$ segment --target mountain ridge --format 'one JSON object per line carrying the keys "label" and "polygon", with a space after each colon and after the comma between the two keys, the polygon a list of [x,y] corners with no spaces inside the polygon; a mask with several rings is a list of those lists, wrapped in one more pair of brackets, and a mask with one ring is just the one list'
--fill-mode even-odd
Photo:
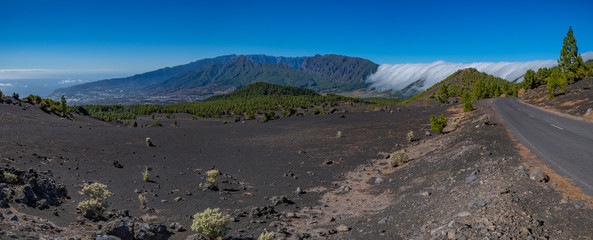
{"label": "mountain ridge", "polygon": [[[56,99],[64,95],[73,103],[83,104],[94,103],[122,103],[126,104],[148,102],[153,102],[155,98],[160,101],[164,98],[167,103],[194,101],[201,100],[212,95],[230,92],[250,83],[261,81],[261,77],[248,80],[243,79],[239,82],[231,83],[227,81],[222,85],[202,80],[207,79],[220,80],[222,65],[241,59],[260,64],[278,65],[273,67],[267,65],[261,68],[273,71],[269,73],[259,73],[267,78],[271,79],[274,73],[286,73],[296,79],[291,79],[280,76],[275,80],[270,80],[268,82],[277,84],[310,88],[327,93],[332,92],[348,91],[367,88],[368,84],[363,81],[369,75],[377,71],[378,65],[367,59],[332,54],[328,55],[318,55],[307,57],[293,57],[271,56],[258,54],[256,55],[227,55],[199,60],[186,64],[156,70],[134,75],[129,77],[108,79],[57,89],[50,94],[50,98]],[[182,88],[191,87],[196,90],[196,86],[202,84],[202,91],[190,91]],[[178,84],[166,87],[165,83]],[[230,76],[226,73],[226,81]],[[181,78],[186,78],[183,84]],[[195,75],[204,69],[201,74]],[[215,75],[220,75],[217,79]]]}
{"label": "mountain ridge", "polygon": [[221,92],[226,93],[255,82],[266,82],[280,85],[312,88],[316,86],[318,82],[323,83],[323,80],[313,75],[307,74],[291,67],[283,63],[269,64],[253,62],[245,56],[241,56],[233,61],[222,64],[213,64],[198,70],[187,71],[159,83],[147,86],[145,91],[149,94],[160,95],[174,94],[191,95],[214,95]]}

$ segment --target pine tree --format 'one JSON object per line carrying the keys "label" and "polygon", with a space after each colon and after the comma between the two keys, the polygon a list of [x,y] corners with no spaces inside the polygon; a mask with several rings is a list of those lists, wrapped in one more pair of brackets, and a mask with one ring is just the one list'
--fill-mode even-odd
{"label": "pine tree", "polygon": [[437,101],[441,103],[445,103],[447,104],[449,103],[448,99],[449,97],[447,89],[447,85],[444,84],[439,88],[437,97]]}
{"label": "pine tree", "polygon": [[60,111],[61,116],[65,117],[66,115],[67,117],[68,112],[67,103],[65,98],[64,95],[62,95],[60,103]]}
{"label": "pine tree", "polygon": [[558,60],[560,70],[564,73],[569,72],[576,72],[583,63],[582,59],[578,52],[577,42],[573,34],[572,27],[569,27],[567,34],[563,41],[563,46],[562,46],[560,58]]}

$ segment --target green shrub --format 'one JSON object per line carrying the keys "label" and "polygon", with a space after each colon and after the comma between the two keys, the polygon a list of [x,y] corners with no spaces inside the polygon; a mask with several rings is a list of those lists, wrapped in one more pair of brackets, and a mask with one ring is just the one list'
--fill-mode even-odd
{"label": "green shrub", "polygon": [[284,116],[291,116],[295,114],[296,113],[296,109],[295,109],[291,107],[287,108],[283,113]]}
{"label": "green shrub", "polygon": [[146,208],[147,204],[147,199],[143,194],[139,194],[138,196],[138,200],[142,208]]}
{"label": "green shrub", "polygon": [[149,168],[144,168],[146,169],[142,172],[143,180],[146,182],[150,181],[150,175],[148,169]]}
{"label": "green shrub", "polygon": [[273,240],[275,236],[274,232],[268,232],[268,230],[266,229],[264,229],[264,232],[260,234],[260,237],[259,235],[258,240]]}
{"label": "green shrub", "polygon": [[392,167],[396,167],[400,166],[404,163],[408,162],[408,157],[405,151],[405,149],[402,149],[402,150],[392,153],[390,157],[389,162]]}
{"label": "green shrub", "polygon": [[407,137],[408,142],[410,142],[414,141],[414,133],[415,132],[412,131],[408,132]]}
{"label": "green shrub", "polygon": [[155,147],[155,145],[154,145],[149,137],[147,137],[145,141],[147,146],[151,147]]}
{"label": "green shrub", "polygon": [[342,136],[343,136],[341,131],[337,131],[336,138],[342,138]]}
{"label": "green shrub", "polygon": [[108,203],[105,200],[112,195],[107,189],[106,185],[99,183],[93,183],[91,184],[85,183],[81,191],[81,193],[89,197],[91,199],[83,201],[78,204],[78,208],[83,211],[92,211],[97,216],[101,216],[104,210],[108,207]]}
{"label": "green shrub", "polygon": [[14,99],[18,100],[19,98],[19,94],[17,93],[13,93],[12,96]]}
{"label": "green shrub", "polygon": [[321,112],[321,110],[319,109],[314,109],[313,112],[314,115],[319,115]]}
{"label": "green shrub", "polygon": [[30,95],[23,99],[22,100],[26,102],[32,103],[39,104],[41,103],[42,99],[41,97],[36,95],[30,94]]}
{"label": "green shrub", "polygon": [[7,191],[6,189],[6,194],[3,200],[8,201],[12,198],[13,194],[13,191],[9,189]]}
{"label": "green shrub", "polygon": [[550,76],[546,78],[547,86],[546,92],[550,93],[549,97],[551,98],[556,95],[558,95],[565,92],[563,88],[568,85],[567,75],[559,71],[561,70],[555,69],[556,70],[552,71]]}
{"label": "green shrub", "polygon": [[275,114],[275,112],[273,111],[268,111],[270,112],[264,113],[264,117],[263,122],[268,122],[266,121],[272,120],[276,117]]}
{"label": "green shrub", "polygon": [[205,180],[209,183],[216,186],[217,184],[217,182],[216,177],[221,173],[217,170],[215,170],[214,169],[206,172],[206,175],[209,177]]}
{"label": "green shrub", "polygon": [[444,116],[444,114],[442,114],[441,117],[436,118],[433,114],[430,119],[431,126],[431,130],[437,133],[442,133],[443,129],[445,128],[447,124],[447,120]]}
{"label": "green shrub", "polygon": [[162,124],[158,121],[153,122],[151,125],[154,126],[162,126]]}
{"label": "green shrub", "polygon": [[136,121],[132,124],[133,129],[134,127],[135,129],[138,125]]}
{"label": "green shrub", "polygon": [[213,239],[220,238],[224,237],[227,231],[227,226],[230,215],[223,215],[218,208],[213,209],[208,208],[203,213],[195,213],[193,222],[190,229]]}
{"label": "green shrub", "polygon": [[466,112],[473,111],[474,109],[474,107],[471,101],[472,100],[467,99],[469,100],[466,100],[464,104],[463,111]]}
{"label": "green shrub", "polygon": [[448,90],[448,86],[445,84],[444,84],[439,88],[437,98],[436,96],[436,101],[442,103],[448,104],[449,102],[448,98],[449,98]]}
{"label": "green shrub", "polygon": [[16,184],[18,182],[18,178],[17,175],[13,174],[9,172],[4,172],[3,174],[3,178],[2,178],[5,183],[14,184]]}

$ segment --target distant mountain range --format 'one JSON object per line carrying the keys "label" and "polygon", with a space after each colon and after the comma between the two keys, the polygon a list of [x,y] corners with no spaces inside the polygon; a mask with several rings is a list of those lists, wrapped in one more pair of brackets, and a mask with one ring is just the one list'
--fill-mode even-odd
{"label": "distant mountain range", "polygon": [[278,57],[262,55],[228,55],[200,60],[188,64],[165,68],[124,78],[102,80],[58,89],[51,94],[50,98],[59,98],[64,94],[71,104],[106,104],[169,103],[195,101],[202,100],[213,95],[229,93],[251,83],[264,82],[282,85],[308,88],[321,92],[344,92],[365,89],[369,86],[363,79],[377,71],[378,65],[366,59],[336,55],[318,55],[310,57]]}

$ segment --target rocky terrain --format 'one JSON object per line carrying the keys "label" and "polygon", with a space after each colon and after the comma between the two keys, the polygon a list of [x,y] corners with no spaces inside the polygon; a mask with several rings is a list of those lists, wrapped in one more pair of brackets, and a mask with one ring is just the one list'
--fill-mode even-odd
{"label": "rocky terrain", "polygon": [[[227,239],[255,239],[266,229],[275,232],[277,239],[587,239],[593,236],[592,199],[573,186],[570,181],[555,174],[514,139],[497,115],[490,100],[475,102],[476,110],[464,114],[460,104],[441,106],[398,106],[368,110],[339,111],[325,115],[283,118],[264,123],[255,120],[222,124],[223,119],[192,120],[190,115],[178,114],[172,118],[156,115],[162,126],[150,126],[155,121],[147,116],[136,119],[141,127],[133,128],[80,116],[72,120],[43,112],[34,105],[7,98],[0,105],[0,173],[7,172],[16,176],[16,181],[3,180],[0,184],[0,239],[196,239],[190,228],[193,214],[209,208],[219,208],[231,217]],[[109,207],[102,217],[88,219],[76,206],[87,198],[79,192],[85,182],[102,182],[114,194],[108,199]],[[442,135],[430,131],[429,116],[445,114],[449,122]],[[204,172],[213,169],[221,171],[216,189],[208,186]],[[409,159],[402,166],[392,167],[390,162],[402,148]],[[150,180],[143,181],[142,171],[150,173]],[[146,204],[139,203],[138,194],[146,198]],[[406,139],[410,131],[415,132],[411,142]],[[154,147],[146,146],[146,137],[151,139]]]}
{"label": "rocky terrain", "polygon": [[583,117],[589,119],[593,119],[593,113],[591,109],[593,108],[593,90],[591,89],[593,85],[593,78],[590,77],[564,87],[564,93],[560,94],[557,96],[550,97],[550,94],[546,92],[546,85],[540,86],[539,88],[527,90],[522,96],[521,98],[524,102],[551,110],[576,116]]}

